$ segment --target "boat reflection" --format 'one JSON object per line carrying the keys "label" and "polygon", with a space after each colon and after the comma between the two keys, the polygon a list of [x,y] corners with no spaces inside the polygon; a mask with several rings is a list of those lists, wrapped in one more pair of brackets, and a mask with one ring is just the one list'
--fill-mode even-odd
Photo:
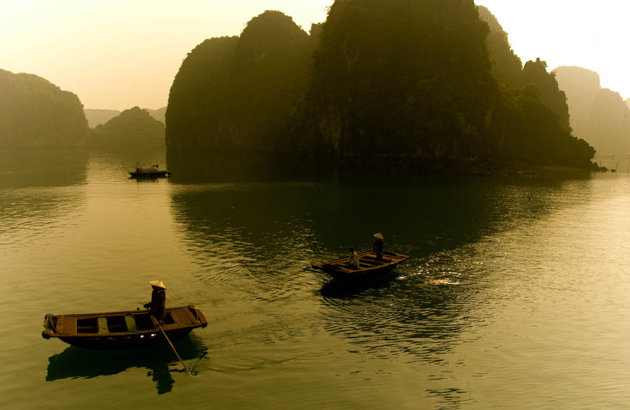
{"label": "boat reflection", "polygon": [[[71,346],[60,353],[50,357],[45,381],[52,381],[69,378],[82,378],[86,379],[119,374],[131,368],[146,368],[150,371],[147,374],[155,384],[158,394],[163,394],[172,391],[175,382],[171,376],[172,372],[185,372],[181,365],[168,345],[161,345],[149,348],[118,351],[103,351],[89,350]],[[207,347],[199,337],[192,335],[173,343],[182,359],[186,362],[192,373],[196,375],[197,364],[206,358],[208,351]]]}
{"label": "boat reflection", "polygon": [[371,289],[381,289],[388,288],[397,277],[396,272],[391,272],[378,276],[363,278],[360,280],[355,280],[333,279],[324,283],[320,290],[321,295],[326,298],[350,298]]}

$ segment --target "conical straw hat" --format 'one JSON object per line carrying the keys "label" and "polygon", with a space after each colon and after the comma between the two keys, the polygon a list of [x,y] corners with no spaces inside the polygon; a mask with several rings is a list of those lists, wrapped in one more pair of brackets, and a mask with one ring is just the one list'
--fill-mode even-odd
{"label": "conical straw hat", "polygon": [[382,240],[384,240],[384,238],[382,234],[380,233],[376,233],[375,235],[374,233],[374,238]]}
{"label": "conical straw hat", "polygon": [[164,285],[162,281],[158,280],[153,280],[148,282],[151,286],[166,289],[166,286]]}

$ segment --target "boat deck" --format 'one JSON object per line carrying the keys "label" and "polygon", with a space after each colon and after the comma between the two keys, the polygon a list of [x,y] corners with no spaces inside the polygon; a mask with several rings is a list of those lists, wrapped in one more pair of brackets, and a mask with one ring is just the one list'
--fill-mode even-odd
{"label": "boat deck", "polygon": [[[154,320],[146,310],[115,312],[59,315],[47,314],[44,320],[44,330],[41,335],[47,339],[53,336],[69,343],[85,347],[107,348],[108,344],[126,347],[138,342],[144,342],[145,337],[150,336],[154,339],[159,330]],[[207,322],[202,312],[193,305],[167,308],[166,314],[162,328],[169,336],[183,336],[195,328],[207,326]]]}

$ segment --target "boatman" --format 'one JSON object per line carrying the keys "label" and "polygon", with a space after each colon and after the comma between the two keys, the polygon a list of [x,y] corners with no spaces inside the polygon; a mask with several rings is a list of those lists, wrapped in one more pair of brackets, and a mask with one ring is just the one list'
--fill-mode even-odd
{"label": "boatman", "polygon": [[357,269],[361,268],[360,267],[358,254],[354,248],[349,248],[350,255],[349,260],[349,265]]}
{"label": "boatman", "polygon": [[149,308],[149,314],[156,318],[161,325],[164,321],[165,315],[165,292],[166,288],[162,281],[155,280],[153,281],[149,281],[149,283],[152,287],[152,293],[151,302],[144,305],[145,308]]}
{"label": "boatman", "polygon": [[378,233],[374,234],[375,241],[373,245],[373,250],[376,254],[376,259],[378,260],[382,260],[383,258],[383,246],[384,238],[382,234],[381,233]]}

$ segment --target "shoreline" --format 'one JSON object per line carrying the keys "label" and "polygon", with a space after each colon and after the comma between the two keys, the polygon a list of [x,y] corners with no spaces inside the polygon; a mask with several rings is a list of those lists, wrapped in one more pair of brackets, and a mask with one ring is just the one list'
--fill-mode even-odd
{"label": "shoreline", "polygon": [[271,179],[275,176],[285,180],[288,175],[292,179],[324,179],[342,176],[370,178],[381,175],[386,176],[516,176],[535,178],[557,177],[562,178],[583,178],[597,172],[608,171],[593,164],[587,167],[548,164],[540,165],[527,163],[523,161],[481,161],[473,158],[458,160],[426,160],[415,158],[385,157],[339,157],[308,155],[294,155],[258,152],[230,152],[178,150],[167,150],[167,161],[168,167],[177,179],[202,179],[204,175],[216,179]]}

